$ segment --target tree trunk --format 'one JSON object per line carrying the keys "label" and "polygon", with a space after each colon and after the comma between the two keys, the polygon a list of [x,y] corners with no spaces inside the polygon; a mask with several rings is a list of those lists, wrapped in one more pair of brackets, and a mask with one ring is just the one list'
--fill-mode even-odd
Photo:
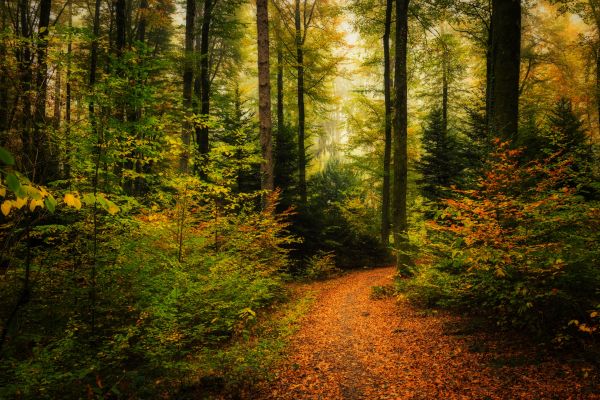
{"label": "tree trunk", "polygon": [[490,20],[485,54],[486,56],[486,89],[485,93],[486,97],[485,110],[485,119],[488,137],[494,136],[493,129],[492,119],[494,107],[493,101],[494,97],[493,90],[494,86],[493,67],[493,52],[492,43],[493,29],[494,29],[492,20]]}
{"label": "tree trunk", "polygon": [[408,8],[409,0],[397,0],[396,21],[395,56],[395,108],[393,154],[394,170],[393,195],[393,214],[394,242],[397,252],[397,267],[400,272],[406,273],[410,263],[410,258],[408,252],[407,192],[408,180],[407,137],[407,48],[408,26]]}
{"label": "tree trunk", "polygon": [[54,170],[54,163],[50,155],[50,145],[46,128],[46,103],[48,82],[47,63],[48,34],[51,6],[51,0],[41,0],[40,4],[38,26],[37,56],[36,93],[35,101],[34,126],[33,124],[35,154],[34,158],[35,162],[34,170],[32,174],[33,179],[43,184],[52,177]]}
{"label": "tree trunk", "polygon": [[277,143],[283,143],[283,138],[285,126],[284,115],[284,81],[283,58],[283,50],[282,45],[279,41],[277,48],[277,115]]}
{"label": "tree trunk", "polygon": [[71,148],[71,140],[70,136],[71,132],[71,102],[72,98],[71,89],[71,68],[72,46],[72,3],[73,0],[69,0],[68,11],[68,26],[69,28],[67,48],[67,61],[66,82],[65,105],[65,150],[64,173],[64,179],[69,180],[71,176],[71,160],[70,156]]}
{"label": "tree trunk", "polygon": [[301,19],[300,0],[295,0],[295,33],[297,81],[297,96],[298,118],[298,190],[300,198],[300,202],[302,207],[306,206],[307,200],[306,169],[305,128],[305,113],[304,90],[304,66],[303,39]]}
{"label": "tree trunk", "polygon": [[491,124],[493,134],[505,140],[516,140],[518,132],[519,88],[520,56],[521,30],[521,0],[492,0],[492,75],[493,101]]}
{"label": "tree trunk", "polygon": [[20,26],[20,37],[23,41],[19,48],[17,58],[19,69],[19,79],[21,95],[23,100],[22,113],[21,139],[22,145],[22,152],[20,169],[33,180],[35,180],[35,161],[36,159],[34,141],[34,133],[32,127],[33,118],[32,111],[32,103],[33,81],[31,48],[27,42],[31,37],[29,11],[29,0],[19,0],[18,5],[19,22]]}
{"label": "tree trunk", "polygon": [[[93,34],[90,58],[90,66],[89,85],[92,95],[92,99],[89,104],[89,116],[93,135],[97,137],[95,152],[96,159],[93,180],[93,193],[95,199],[99,184],[99,169],[102,156],[103,136],[101,129],[99,129],[96,123],[95,106],[93,95],[95,91],[98,53],[98,43],[100,28],[100,16],[101,0],[96,0],[95,3],[93,25]],[[94,228],[93,237],[93,261],[90,279],[90,323],[92,336],[95,334],[96,324],[96,274],[98,266],[97,251],[97,233],[98,229],[97,212],[97,202],[94,200],[93,213],[93,224]]]}
{"label": "tree trunk", "polygon": [[[183,76],[183,107],[187,118],[192,115],[192,91],[194,75],[193,62],[195,19],[196,12],[195,8],[196,4],[196,0],[186,0],[186,15],[185,38],[185,56]],[[189,147],[191,143],[191,127],[189,123],[184,123],[182,134],[182,140],[184,147],[180,159],[180,171],[185,173],[188,172],[189,158]]]}
{"label": "tree trunk", "polygon": [[441,132],[444,138],[444,142],[448,131],[448,61],[448,51],[444,42],[442,45],[444,46],[442,56],[442,132]]}
{"label": "tree trunk", "polygon": [[[210,113],[210,66],[209,61],[210,31],[213,7],[212,0],[204,0],[204,7],[201,31],[200,64],[201,101],[201,115],[208,120]],[[196,131],[196,138],[202,164],[206,163],[206,158],[209,152],[209,127],[204,123],[201,128]],[[204,179],[206,179],[205,165],[201,165],[199,169],[200,176]]]}
{"label": "tree trunk", "polygon": [[[0,74],[0,147],[6,144],[8,133],[9,102],[8,73],[7,64],[5,60],[7,60],[7,50],[5,41],[0,41],[0,61]],[[7,23],[6,9],[8,5],[6,0],[0,0],[0,31],[4,31],[6,29]]]}
{"label": "tree trunk", "polygon": [[[272,150],[272,135],[271,102],[270,67],[269,58],[269,32],[268,9],[268,0],[257,0],[257,29],[258,51],[258,68],[259,90],[259,116],[260,136],[261,152],[263,160],[260,167],[261,175],[261,190],[271,191],[274,189],[273,161]],[[264,203],[266,209],[267,204]]]}
{"label": "tree trunk", "polygon": [[116,15],[116,28],[117,32],[116,41],[116,45],[117,55],[121,56],[125,47],[126,39],[126,0],[116,0],[116,5],[115,9]]}
{"label": "tree trunk", "polygon": [[386,0],[386,15],[383,39],[384,59],[384,105],[385,119],[383,173],[382,200],[381,243],[385,246],[389,245],[390,222],[390,177],[391,157],[392,135],[392,115],[391,92],[391,76],[390,53],[390,37],[393,7],[393,0]]}

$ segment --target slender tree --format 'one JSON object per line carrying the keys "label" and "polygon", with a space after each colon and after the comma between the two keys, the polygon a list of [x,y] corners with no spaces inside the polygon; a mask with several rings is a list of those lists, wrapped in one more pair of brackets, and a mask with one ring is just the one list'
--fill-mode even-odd
{"label": "slender tree", "polygon": [[406,271],[410,261],[408,253],[407,193],[408,179],[407,132],[407,50],[408,28],[408,12],[409,0],[397,0],[396,15],[395,50],[395,74],[394,81],[395,96],[394,103],[395,107],[393,149],[393,173],[394,171],[392,217],[394,242],[397,252],[397,266],[400,271]]}
{"label": "slender tree", "polygon": [[391,74],[390,39],[393,8],[393,0],[386,0],[386,13],[383,40],[384,60],[384,97],[385,119],[383,173],[382,198],[381,240],[383,244],[387,246],[389,242],[390,222],[390,194],[391,196],[390,185],[391,152],[392,142],[392,115],[391,86]]}
{"label": "slender tree", "polygon": [[268,0],[257,0],[257,30],[258,52],[259,105],[259,117],[260,135],[261,153],[263,159],[261,163],[261,189],[271,191],[274,189],[274,179],[272,146],[271,95],[270,74],[269,53],[269,32],[268,9]]}
{"label": "slender tree", "polygon": [[[192,112],[192,94],[194,75],[193,57],[194,47],[194,41],[196,6],[196,0],[186,0],[186,7],[185,45],[185,57],[183,75],[183,106],[187,117],[190,117]],[[180,160],[180,171],[187,172],[189,163],[189,148],[191,141],[191,127],[186,122],[182,132],[182,140],[184,147]]]}
{"label": "slender tree", "polygon": [[[200,111],[201,115],[208,119],[210,112],[210,87],[211,83],[210,72],[210,34],[211,30],[212,16],[214,5],[212,0],[204,0],[203,16],[201,25],[200,62],[201,110]],[[209,128],[207,124],[203,124],[196,131],[196,139],[202,164],[204,158],[208,155],[209,149]],[[205,173],[201,165],[199,170],[201,177],[205,177]]]}

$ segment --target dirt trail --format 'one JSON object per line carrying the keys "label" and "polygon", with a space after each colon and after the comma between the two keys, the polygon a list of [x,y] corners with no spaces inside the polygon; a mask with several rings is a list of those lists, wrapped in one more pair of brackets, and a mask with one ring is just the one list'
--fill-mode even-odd
{"label": "dirt trail", "polygon": [[508,349],[477,333],[465,334],[454,329],[449,331],[448,326],[463,326],[455,317],[422,312],[394,299],[375,300],[371,298],[372,286],[392,283],[395,270],[390,267],[355,272],[332,280],[305,285],[301,290],[314,290],[317,297],[313,308],[304,320],[289,349],[289,356],[275,373],[276,379],[261,390],[263,399],[532,399],[600,399],[599,395],[584,364],[565,364],[536,357],[534,362],[530,361],[531,354]]}

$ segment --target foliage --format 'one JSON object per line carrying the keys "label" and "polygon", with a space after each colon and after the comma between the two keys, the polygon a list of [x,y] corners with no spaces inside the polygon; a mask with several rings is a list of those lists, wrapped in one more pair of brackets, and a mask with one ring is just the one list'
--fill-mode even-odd
{"label": "foliage", "polygon": [[310,280],[331,278],[341,271],[336,267],[335,258],[335,254],[332,252],[318,252],[317,254],[312,256],[308,261],[304,274],[306,278]]}
{"label": "foliage", "polygon": [[574,319],[583,325],[582,332],[593,333],[593,313],[598,300],[597,288],[600,281],[597,246],[599,218],[596,205],[588,204],[570,187],[564,185],[571,161],[552,156],[544,162],[532,162],[522,165],[517,161],[522,151],[509,148],[506,143],[498,143],[485,176],[481,177],[475,190],[456,191],[459,198],[445,200],[446,210],[439,212],[439,218],[429,225],[438,235],[440,249],[443,255],[436,268],[439,272],[429,272],[430,277],[422,277],[426,285],[445,286],[436,293],[446,293],[496,320],[499,325],[527,329],[538,334],[554,332]]}

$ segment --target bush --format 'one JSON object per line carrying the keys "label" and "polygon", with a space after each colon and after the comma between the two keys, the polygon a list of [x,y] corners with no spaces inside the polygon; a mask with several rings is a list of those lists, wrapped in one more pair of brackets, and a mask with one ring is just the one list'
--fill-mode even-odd
{"label": "bush", "polygon": [[335,256],[333,252],[319,252],[308,260],[306,269],[304,274],[306,278],[312,280],[329,278],[339,273],[340,271],[336,266],[335,260]]}
{"label": "bush", "polygon": [[600,250],[597,245],[600,240],[600,212],[597,204],[587,202],[577,194],[575,187],[565,186],[570,169],[570,159],[551,157],[543,162],[533,162],[523,165],[518,162],[521,152],[510,148],[505,144],[497,142],[497,149],[486,173],[479,180],[477,189],[466,191],[455,190],[457,199],[445,201],[447,208],[429,225],[443,254],[435,267],[422,270],[418,277],[408,285],[410,295],[427,304],[458,302],[492,318],[501,326],[523,329],[539,334],[558,331],[569,324],[578,327],[579,332],[588,335],[597,333],[596,307],[600,300]]}

